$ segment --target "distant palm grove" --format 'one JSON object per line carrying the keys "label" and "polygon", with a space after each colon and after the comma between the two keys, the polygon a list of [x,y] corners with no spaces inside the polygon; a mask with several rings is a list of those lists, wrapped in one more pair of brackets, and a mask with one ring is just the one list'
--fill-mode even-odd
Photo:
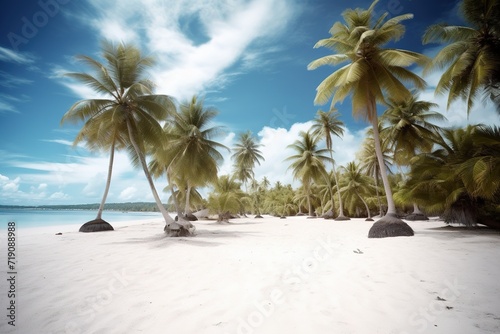
{"label": "distant palm grove", "polygon": [[[219,111],[205,105],[202,98],[195,96],[186,101],[176,101],[174,97],[155,93],[155,84],[146,78],[155,60],[145,56],[133,45],[102,42],[101,60],[79,55],[78,60],[88,67],[89,72],[66,74],[71,78],[89,86],[103,98],[76,101],[60,121],[83,124],[74,143],[83,143],[93,152],[107,152],[109,156],[108,174],[101,203],[95,219],[83,225],[79,231],[88,232],[114,229],[102,217],[111,182],[115,151],[127,151],[132,164],[143,171],[158,208],[165,220],[165,232],[170,236],[186,236],[194,233],[195,212],[204,211],[223,223],[237,215],[273,215],[281,217],[303,215],[334,219],[348,225],[349,217],[378,218],[368,233],[368,237],[411,236],[414,230],[402,220],[425,220],[430,215],[439,215],[447,222],[473,226],[480,224],[500,228],[500,128],[483,124],[470,125],[464,128],[449,128],[437,126],[446,122],[445,116],[435,111],[437,104],[419,99],[419,92],[426,87],[425,76],[435,70],[444,72],[436,88],[436,94],[448,94],[448,109],[454,101],[465,104],[468,114],[476,104],[490,100],[497,110],[480,112],[500,112],[500,0],[462,0],[461,11],[468,26],[433,25],[427,28],[422,38],[423,44],[436,43],[443,46],[432,59],[413,51],[386,47],[403,38],[405,31],[404,21],[413,19],[412,13],[393,17],[375,10],[378,0],[367,9],[347,9],[342,13],[343,21],[334,23],[325,38],[318,41],[314,47],[328,48],[332,53],[307,64],[309,71],[328,64],[334,69],[316,88],[315,105],[329,104],[328,111],[311,111],[312,127],[286,148],[291,153],[284,162],[301,186],[295,189],[289,184],[274,183],[254,173],[255,166],[265,160],[257,139],[249,132],[239,133],[234,147],[226,147],[217,141],[223,129],[213,124]],[[332,137],[342,138],[345,128],[334,105],[347,97],[351,99],[353,116],[368,121],[370,127],[356,160],[342,166],[336,165]],[[229,152],[234,166],[232,175],[220,175],[219,167]],[[168,203],[161,203],[161,192],[168,194]],[[200,193],[209,193],[205,199]],[[176,212],[175,218],[168,212]]]}

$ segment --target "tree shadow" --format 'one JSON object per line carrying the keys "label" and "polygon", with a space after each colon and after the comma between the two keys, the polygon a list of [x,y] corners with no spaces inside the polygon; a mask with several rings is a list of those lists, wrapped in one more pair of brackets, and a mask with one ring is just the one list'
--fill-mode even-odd
{"label": "tree shadow", "polygon": [[115,245],[124,244],[122,245],[139,244],[149,245],[153,248],[161,248],[168,247],[175,244],[182,243],[188,245],[203,247],[212,247],[224,245],[222,242],[213,241],[214,239],[225,238],[240,238],[246,235],[255,234],[253,233],[239,231],[209,230],[197,229],[194,236],[186,237],[170,237],[163,233],[157,233],[157,234],[145,237],[130,237],[123,240],[109,243],[111,245]]}
{"label": "tree shadow", "polygon": [[444,239],[455,238],[453,239],[462,238],[466,238],[480,236],[496,237],[500,239],[500,231],[495,229],[484,226],[469,227],[463,226],[447,225],[445,226],[427,228],[416,233],[420,234],[424,234],[428,236]]}

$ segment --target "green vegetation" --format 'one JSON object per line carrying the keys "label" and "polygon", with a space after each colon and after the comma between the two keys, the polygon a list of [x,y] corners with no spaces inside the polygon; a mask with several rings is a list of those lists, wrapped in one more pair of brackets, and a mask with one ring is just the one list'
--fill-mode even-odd
{"label": "green vegetation", "polygon": [[[342,15],[344,20],[333,24],[329,37],[318,41],[314,47],[326,47],[334,52],[308,64],[310,70],[326,65],[334,65],[334,71],[318,85],[314,102],[320,104],[332,103],[328,112],[318,111],[311,127],[289,146],[290,156],[285,160],[300,186],[296,188],[278,181],[272,187],[267,177],[257,178],[253,169],[265,159],[256,140],[250,132],[242,132],[231,150],[216,141],[223,129],[213,124],[218,112],[195,97],[178,105],[170,96],[154,94],[154,84],[145,78],[145,72],[154,63],[151,58],[142,56],[136,47],[123,44],[117,46],[104,42],[102,52],[103,63],[86,56],[77,57],[94,72],[68,74],[107,98],[78,101],[65,114],[61,122],[83,122],[74,144],[85,142],[89,150],[110,152],[108,175],[101,204],[69,206],[48,206],[36,208],[97,210],[97,217],[87,230],[106,229],[101,218],[104,208],[123,211],[161,211],[165,220],[165,232],[170,236],[192,235],[195,227],[186,219],[193,219],[193,211],[208,209],[222,223],[239,214],[268,214],[281,217],[305,214],[347,220],[351,217],[370,217],[377,211],[380,219],[370,228],[369,237],[412,236],[414,231],[399,218],[425,219],[425,214],[440,215],[448,222],[473,226],[477,224],[500,228],[500,128],[474,124],[465,128],[439,128],[433,121],[445,122],[444,116],[434,111],[436,104],[418,99],[418,92],[425,87],[425,81],[412,71],[417,66],[424,66],[426,71],[447,66],[437,88],[438,93],[449,92],[448,104],[461,99],[465,101],[468,113],[480,92],[500,107],[500,78],[499,1],[489,0],[479,1],[463,0],[462,9],[471,27],[453,27],[442,24],[429,27],[423,38],[425,43],[436,42],[448,43],[433,60],[413,51],[385,47],[402,39],[405,31],[404,21],[413,17],[410,13],[388,19],[387,12],[375,17],[376,0],[368,9],[346,9]],[[156,203],[105,204],[111,181],[115,150],[127,150],[133,165],[143,169]],[[350,96],[353,115],[369,122],[371,126],[356,160],[340,167],[335,163],[332,142],[333,135],[342,138],[345,128],[334,105]],[[170,194],[169,210],[177,212],[179,219],[175,223],[160,200],[152,179],[168,183],[163,189]],[[222,150],[232,151],[233,175],[218,175],[223,158]],[[203,198],[201,188],[209,189],[207,199]]]}

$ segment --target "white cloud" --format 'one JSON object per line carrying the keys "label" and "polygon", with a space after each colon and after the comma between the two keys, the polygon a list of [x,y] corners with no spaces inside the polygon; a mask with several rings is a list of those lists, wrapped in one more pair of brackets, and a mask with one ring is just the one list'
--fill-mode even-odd
{"label": "white cloud", "polygon": [[[291,184],[298,187],[299,182],[293,180],[292,171],[287,169],[291,163],[284,160],[294,153],[286,147],[299,139],[299,133],[310,129],[313,122],[295,123],[288,129],[280,127],[273,127],[265,126],[258,132],[256,140],[261,145],[260,149],[265,159],[260,165],[256,165],[254,171],[257,181],[266,176],[273,185],[277,180],[284,184]],[[346,128],[343,138],[333,137],[333,143],[334,157],[337,166],[343,165],[355,159],[355,155],[360,147],[365,134],[364,130],[354,133]],[[224,164],[220,167],[220,175],[233,173],[232,162],[230,158],[230,154],[225,154]],[[230,133],[220,141],[229,147],[233,147],[236,139],[234,133]],[[324,142],[319,144],[325,147]]]}
{"label": "white cloud", "polygon": [[[151,73],[152,80],[157,83],[158,93],[172,95],[179,100],[183,100],[195,94],[202,94],[208,90],[219,89],[228,83],[235,74],[242,72],[233,66],[239,63],[243,69],[263,65],[263,54],[276,51],[272,38],[284,32],[300,9],[298,4],[289,0],[180,0],[168,3],[161,0],[145,0],[133,2],[91,0],[90,2],[99,16],[79,18],[86,24],[90,24],[103,38],[118,42],[133,42],[143,47],[144,53],[154,55],[157,60],[157,65]],[[95,95],[82,85],[65,82],[66,86],[81,98],[88,98]],[[59,67],[54,73],[60,71]]]}
{"label": "white cloud", "polygon": [[2,182],[2,189],[4,192],[13,193],[17,192],[19,187],[20,178],[18,176],[16,179],[12,180],[7,180],[6,182]]}
{"label": "white cloud", "polygon": [[13,50],[6,48],[0,46],[0,61],[2,61],[21,64],[29,64],[34,62],[34,61],[33,57],[29,54],[27,53],[17,52]]}
{"label": "white cloud", "polygon": [[[466,102],[462,100],[458,100],[454,102],[447,109],[448,97],[448,93],[435,95],[435,89],[444,71],[444,69],[432,71],[423,77],[426,81],[428,86],[419,96],[419,100],[430,101],[439,105],[434,111],[438,111],[445,116],[448,120],[434,123],[442,127],[462,127],[480,123],[488,125],[500,125],[500,118],[492,102],[488,100],[484,101],[478,98],[471,110],[467,116],[467,106]],[[431,56],[436,53],[437,47],[432,47],[425,50],[424,53]],[[419,75],[423,75],[420,71]]]}
{"label": "white cloud", "polygon": [[69,197],[69,195],[64,193],[65,192],[56,192],[49,196],[50,201],[51,200],[61,200],[68,199]]}
{"label": "white cloud", "polygon": [[130,186],[121,191],[120,195],[119,196],[120,199],[126,201],[134,200],[135,197],[136,199],[136,195],[138,191],[135,187]]}

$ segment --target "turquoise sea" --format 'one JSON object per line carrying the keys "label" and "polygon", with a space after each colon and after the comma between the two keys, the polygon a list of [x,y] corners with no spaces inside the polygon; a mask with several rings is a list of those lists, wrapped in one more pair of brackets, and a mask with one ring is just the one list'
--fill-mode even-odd
{"label": "turquoise sea", "polygon": [[[46,226],[69,225],[81,225],[86,222],[94,219],[98,211],[86,210],[48,210],[26,209],[0,209],[0,229],[7,229],[7,223],[12,221],[16,223],[17,228],[42,227]],[[151,218],[161,218],[161,213],[157,212],[130,212],[108,211],[104,211],[103,218],[110,223],[116,222],[137,220]]]}

